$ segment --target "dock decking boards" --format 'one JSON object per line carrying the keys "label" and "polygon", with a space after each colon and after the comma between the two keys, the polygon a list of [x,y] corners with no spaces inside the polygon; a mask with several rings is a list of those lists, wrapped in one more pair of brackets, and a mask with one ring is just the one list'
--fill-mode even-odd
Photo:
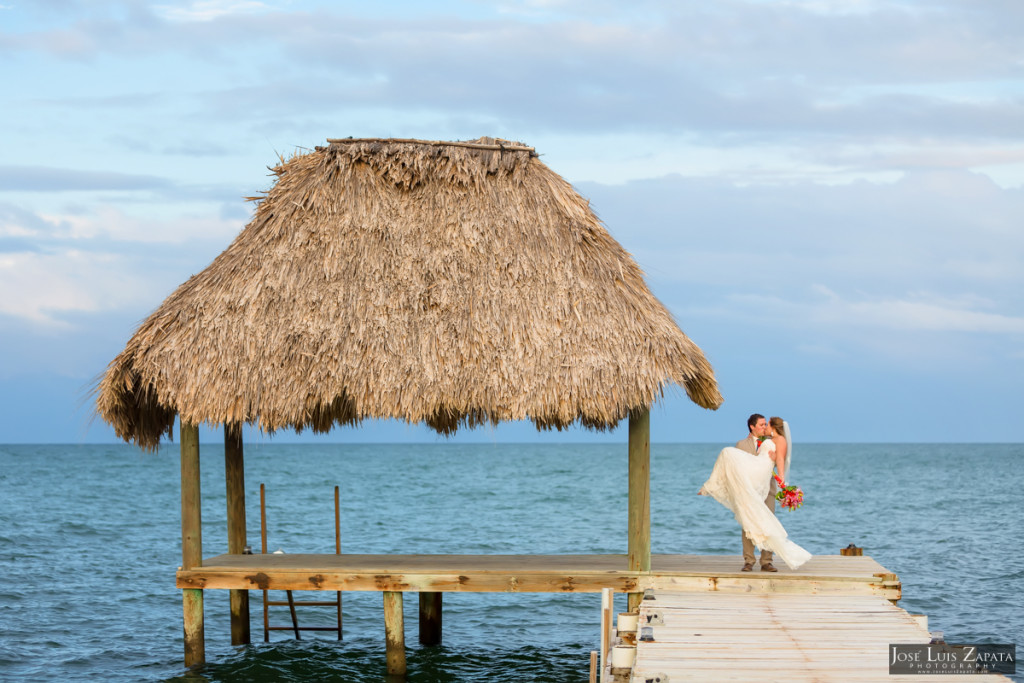
{"label": "dock decking boards", "polygon": [[[929,632],[906,612],[881,596],[863,595],[680,592],[656,591],[654,601],[642,601],[640,623],[645,625],[648,615],[658,612],[665,624],[652,626],[654,642],[639,642],[631,682],[642,683],[656,674],[667,674],[669,681],[735,681],[780,680],[795,683],[814,681],[853,681],[920,682],[923,675],[888,675],[888,645],[899,643],[929,643]],[[938,675],[941,681],[1009,681],[1001,675]]]}

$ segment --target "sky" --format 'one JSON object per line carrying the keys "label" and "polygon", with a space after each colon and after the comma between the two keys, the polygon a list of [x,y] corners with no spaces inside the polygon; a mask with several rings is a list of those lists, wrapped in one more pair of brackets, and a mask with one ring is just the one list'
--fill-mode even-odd
{"label": "sky", "polygon": [[[711,361],[726,401],[716,412],[697,408],[674,386],[652,409],[652,442],[732,442],[743,436],[748,413],[786,417],[797,442],[1020,442],[1024,361],[1024,4],[1016,0],[631,0],[544,0],[324,3],[289,0],[132,1],[128,0],[0,0],[0,429],[0,443],[100,443],[117,441],[109,427],[92,417],[91,386],[141,322],[179,284],[209,264],[252,217],[250,197],[270,189],[269,165],[337,136],[459,140],[493,135],[534,145],[545,164],[572,182],[647,274],[649,286]],[[336,430],[323,437],[279,433],[275,441],[440,441],[427,428],[384,421]],[[537,433],[531,425],[508,424],[458,434],[455,441],[626,441],[625,431]]]}

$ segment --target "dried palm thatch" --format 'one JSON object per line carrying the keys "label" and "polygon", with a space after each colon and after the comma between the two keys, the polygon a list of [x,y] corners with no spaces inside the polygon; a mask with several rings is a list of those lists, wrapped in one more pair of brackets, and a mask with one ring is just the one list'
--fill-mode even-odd
{"label": "dried palm thatch", "polygon": [[184,283],[143,323],[107,369],[97,385],[97,412],[124,439],[153,450],[163,434],[171,435],[176,413],[192,424],[250,423],[269,431],[287,427],[321,432],[368,418],[398,418],[450,434],[460,427],[531,418],[538,428],[563,428],[575,422],[597,430],[614,426],[631,411],[652,405],[669,382],[681,385],[695,403],[714,410],[722,401],[710,364],[648,289],[634,260],[607,232],[581,196],[522,144],[484,138],[473,142],[453,143],[377,139],[337,140],[274,167],[277,179],[242,232],[207,268]]}

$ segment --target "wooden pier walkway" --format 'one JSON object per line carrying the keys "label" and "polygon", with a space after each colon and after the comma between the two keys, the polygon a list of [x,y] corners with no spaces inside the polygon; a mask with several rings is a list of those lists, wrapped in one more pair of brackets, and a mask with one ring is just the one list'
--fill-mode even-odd
{"label": "wooden pier walkway", "polygon": [[359,554],[225,554],[202,560],[202,565],[177,572],[177,587],[185,589],[259,589],[348,591],[599,592],[606,587],[620,593],[636,593],[649,589],[748,593],[752,592],[873,595],[894,601],[900,598],[900,580],[870,557],[817,556],[795,573],[780,567],[779,573],[740,572],[740,556],[652,555],[650,572],[630,571],[626,554],[584,555],[381,555]]}
{"label": "wooden pier walkway", "polygon": [[[847,681],[921,682],[921,675],[889,675],[889,644],[928,644],[931,634],[921,622],[882,596],[757,591],[728,593],[660,590],[653,592],[653,600],[643,600],[640,610],[640,625],[655,621],[651,629],[652,642],[638,641],[631,683],[654,681],[731,681],[784,680],[788,682]],[[941,681],[1010,681],[1005,676],[994,674],[940,674]]]}
{"label": "wooden pier walkway", "polygon": [[[630,682],[646,683],[665,673],[669,681],[717,681],[784,680],[796,683],[816,681],[855,681],[920,682],[920,676],[890,676],[887,669],[890,643],[929,643],[930,633],[921,622],[894,604],[902,596],[899,578],[869,556],[815,556],[797,572],[781,567],[777,573],[739,571],[741,556],[651,555],[651,571],[630,571],[626,554],[586,555],[515,555],[225,554],[205,559],[201,566],[176,572],[178,589],[366,591],[383,592],[387,638],[404,643],[400,595],[417,591],[422,599],[434,594],[439,615],[442,592],[584,592],[647,593],[656,599],[640,601],[640,625],[656,614],[652,642],[638,642]],[[943,681],[1009,680],[999,675],[942,676]],[[388,657],[404,655],[404,645],[392,647],[389,641]]]}

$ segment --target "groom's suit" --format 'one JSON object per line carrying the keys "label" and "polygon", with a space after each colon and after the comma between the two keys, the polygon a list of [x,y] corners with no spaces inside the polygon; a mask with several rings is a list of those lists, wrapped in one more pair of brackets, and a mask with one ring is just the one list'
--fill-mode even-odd
{"label": "groom's suit", "polygon": [[[745,533],[741,532],[744,563],[753,564],[755,560],[755,546],[751,540],[747,538]],[[757,451],[757,446],[756,437],[751,434],[747,438],[737,442],[736,448],[756,455]],[[775,510],[775,496],[778,489],[774,477],[772,477],[768,495],[765,500],[765,504],[774,514]],[[773,554],[771,551],[762,549],[760,557],[760,567],[772,563],[773,559]]]}

